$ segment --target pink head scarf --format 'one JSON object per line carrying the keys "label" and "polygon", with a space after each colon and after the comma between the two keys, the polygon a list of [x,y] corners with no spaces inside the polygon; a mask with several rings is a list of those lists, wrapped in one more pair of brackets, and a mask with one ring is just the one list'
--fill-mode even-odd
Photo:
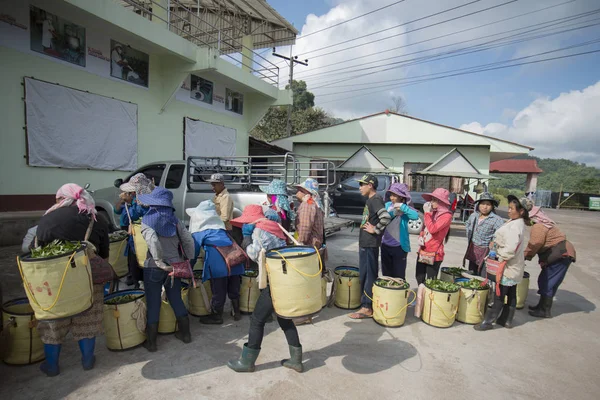
{"label": "pink head scarf", "polygon": [[539,223],[550,229],[555,226],[555,222],[551,219],[542,211],[540,207],[534,206],[529,213],[529,217],[536,223]]}
{"label": "pink head scarf", "polygon": [[77,206],[80,213],[84,213],[91,214],[95,221],[96,218],[97,211],[95,208],[95,201],[87,191],[78,185],[73,183],[63,185],[57,192],[56,195],[57,203],[47,210],[45,214],[47,214],[59,208],[71,206],[74,202]]}

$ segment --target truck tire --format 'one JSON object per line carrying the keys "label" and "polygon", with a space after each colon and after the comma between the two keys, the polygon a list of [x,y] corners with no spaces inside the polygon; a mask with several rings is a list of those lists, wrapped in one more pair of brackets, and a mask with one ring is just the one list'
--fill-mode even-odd
{"label": "truck tire", "polygon": [[408,223],[408,228],[409,234],[416,234],[416,235],[420,234],[423,229],[424,225],[423,213],[419,212],[419,219],[415,220],[409,220]]}

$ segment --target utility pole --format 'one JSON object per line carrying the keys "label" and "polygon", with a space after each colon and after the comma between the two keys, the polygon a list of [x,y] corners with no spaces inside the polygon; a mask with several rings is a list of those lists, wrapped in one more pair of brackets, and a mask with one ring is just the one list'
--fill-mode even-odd
{"label": "utility pole", "polygon": [[[292,56],[292,49],[290,45],[290,56],[288,57],[275,53],[275,48],[274,46],[272,55],[283,59],[289,62],[290,73],[289,79],[289,83],[290,89],[292,88],[293,78],[293,71],[295,63],[301,64],[308,67],[308,59],[304,60],[305,61],[298,60],[298,56]],[[291,114],[293,106],[293,100],[291,105],[288,107],[287,120],[286,137],[291,137]]]}

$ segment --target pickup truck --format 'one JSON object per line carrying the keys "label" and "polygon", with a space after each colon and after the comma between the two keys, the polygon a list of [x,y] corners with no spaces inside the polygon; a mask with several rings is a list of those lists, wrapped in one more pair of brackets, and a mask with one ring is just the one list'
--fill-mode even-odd
{"label": "pickup truck", "polygon": [[[177,217],[188,226],[189,218],[184,209],[196,207],[200,202],[214,198],[211,185],[206,181],[212,173],[219,172],[225,174],[225,184],[234,202],[234,217],[239,216],[245,207],[252,204],[262,204],[267,200],[266,195],[257,188],[275,178],[285,180],[291,185],[299,183],[311,174],[326,169],[325,177],[318,177],[324,189],[332,185],[335,178],[335,169],[322,159],[321,164],[326,164],[325,168],[315,168],[314,163],[308,166],[296,156],[289,153],[284,156],[266,156],[273,157],[265,162],[265,158],[255,159],[251,157],[217,158],[190,157],[186,160],[168,161],[161,161],[145,165],[123,178],[115,179],[113,187],[90,190],[96,202],[96,209],[116,228],[119,224],[119,216],[113,212],[113,206],[117,201],[120,193],[119,186],[138,173],[143,173],[157,184],[173,192],[173,202]],[[352,221],[335,218],[326,218],[326,232],[339,230],[343,226],[351,225]],[[296,192],[291,188],[290,195]]]}
{"label": "pickup truck", "polygon": [[[362,178],[362,174],[358,174],[343,180],[335,189],[332,194],[333,206],[340,217],[351,219],[355,221],[360,221],[361,219],[366,200],[360,193],[358,179]],[[426,202],[422,196],[426,192],[417,192],[411,191],[412,206],[419,211],[419,220],[409,221],[408,226],[410,234],[419,234],[423,228],[423,206]],[[377,192],[381,197],[385,199],[385,194],[391,184],[400,180],[397,175],[389,174],[374,174],[378,180]],[[456,198],[456,194],[450,193],[450,202],[452,204]]]}

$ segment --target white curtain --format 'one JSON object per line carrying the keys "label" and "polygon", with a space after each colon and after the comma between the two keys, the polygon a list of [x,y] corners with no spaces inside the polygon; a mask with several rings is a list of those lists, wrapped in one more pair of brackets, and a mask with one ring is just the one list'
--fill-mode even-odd
{"label": "white curtain", "polygon": [[236,152],[236,141],[237,131],[234,129],[201,121],[185,118],[185,157],[193,156],[208,157],[228,157],[235,156]]}
{"label": "white curtain", "polygon": [[29,162],[31,166],[133,171],[137,168],[137,105],[33,79],[25,78],[26,96],[26,109]]}

